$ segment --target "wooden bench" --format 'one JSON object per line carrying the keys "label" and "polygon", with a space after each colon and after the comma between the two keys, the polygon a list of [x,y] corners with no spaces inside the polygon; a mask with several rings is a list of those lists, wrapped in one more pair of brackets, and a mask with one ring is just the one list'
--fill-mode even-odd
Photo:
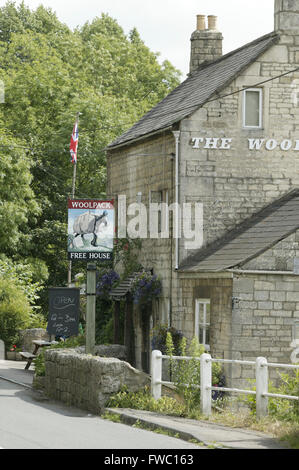
{"label": "wooden bench", "polygon": [[38,356],[37,355],[32,353],[26,352],[20,352],[21,357],[22,357],[27,360],[27,363],[25,367],[25,370],[28,370],[33,360],[34,359]]}
{"label": "wooden bench", "polygon": [[55,341],[50,341],[50,342],[42,340],[34,340],[33,343],[35,345],[33,353],[25,352],[21,352],[20,355],[26,359],[27,359],[27,363],[25,367],[25,371],[29,369],[32,362],[37,356],[39,354],[37,354],[40,347],[45,347],[50,346],[53,344],[57,344],[57,342]]}

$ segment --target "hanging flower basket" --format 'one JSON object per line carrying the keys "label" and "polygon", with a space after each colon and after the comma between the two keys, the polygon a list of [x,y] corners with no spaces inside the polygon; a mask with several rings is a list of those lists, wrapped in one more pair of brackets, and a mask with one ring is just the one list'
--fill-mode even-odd
{"label": "hanging flower basket", "polygon": [[132,287],[133,300],[135,304],[143,305],[144,306],[150,304],[154,299],[158,298],[162,291],[162,286],[161,282],[156,275],[153,275],[149,272],[143,272],[138,274],[133,282]]}
{"label": "hanging flower basket", "polygon": [[119,282],[120,278],[118,274],[113,270],[104,270],[103,272],[99,273],[97,283],[97,295],[103,298],[108,296],[111,289]]}

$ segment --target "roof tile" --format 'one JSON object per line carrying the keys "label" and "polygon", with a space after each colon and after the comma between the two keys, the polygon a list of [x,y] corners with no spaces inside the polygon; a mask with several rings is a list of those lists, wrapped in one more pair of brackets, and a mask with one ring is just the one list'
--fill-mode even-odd
{"label": "roof tile", "polygon": [[113,142],[107,146],[107,150],[112,149],[115,147],[128,144],[137,139],[144,137],[155,132],[164,130],[191,114],[209,100],[215,93],[226,86],[240,73],[278,40],[279,36],[275,33],[270,33],[227,54],[210,63],[205,63],[193,74],[184,81],[165,98],[140,119],[137,123]]}
{"label": "roof tile", "polygon": [[299,227],[299,219],[298,215],[299,205],[299,190],[294,190],[282,198],[267,206],[258,213],[245,221],[213,244],[203,248],[193,255],[185,259],[178,270],[185,272],[192,271],[204,271],[217,272],[243,264],[262,253],[280,241],[296,231]]}

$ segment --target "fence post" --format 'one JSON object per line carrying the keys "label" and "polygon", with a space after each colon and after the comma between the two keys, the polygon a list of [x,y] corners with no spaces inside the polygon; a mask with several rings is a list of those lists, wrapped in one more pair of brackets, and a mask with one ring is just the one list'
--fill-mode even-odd
{"label": "fence post", "polygon": [[157,400],[161,398],[162,390],[162,383],[161,385],[162,377],[162,355],[161,351],[155,350],[152,353],[151,370],[152,368],[151,375],[151,393],[154,399]]}
{"label": "fence post", "polygon": [[256,413],[257,419],[268,415],[268,397],[264,396],[265,393],[268,393],[268,371],[267,362],[266,358],[262,357],[258,357],[256,360]]}
{"label": "fence post", "polygon": [[200,360],[200,372],[201,394],[201,413],[207,416],[211,415],[212,403],[212,395],[211,391],[212,381],[212,367],[211,356],[205,353],[201,355]]}

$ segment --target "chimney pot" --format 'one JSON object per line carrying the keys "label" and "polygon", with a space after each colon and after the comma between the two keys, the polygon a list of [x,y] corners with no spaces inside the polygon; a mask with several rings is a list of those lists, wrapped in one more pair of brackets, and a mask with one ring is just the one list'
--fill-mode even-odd
{"label": "chimney pot", "polygon": [[197,15],[197,29],[191,34],[191,48],[190,61],[189,76],[193,74],[204,62],[211,62],[222,56],[222,44],[223,38],[222,33],[217,30],[217,17],[212,15],[208,16],[208,28],[206,28],[206,15]]}
{"label": "chimney pot", "polygon": [[205,30],[206,28],[206,16],[204,15],[197,15],[197,30],[200,31]]}
{"label": "chimney pot", "polygon": [[218,20],[217,16],[211,15],[209,15],[208,18],[208,30],[217,31],[217,18]]}

